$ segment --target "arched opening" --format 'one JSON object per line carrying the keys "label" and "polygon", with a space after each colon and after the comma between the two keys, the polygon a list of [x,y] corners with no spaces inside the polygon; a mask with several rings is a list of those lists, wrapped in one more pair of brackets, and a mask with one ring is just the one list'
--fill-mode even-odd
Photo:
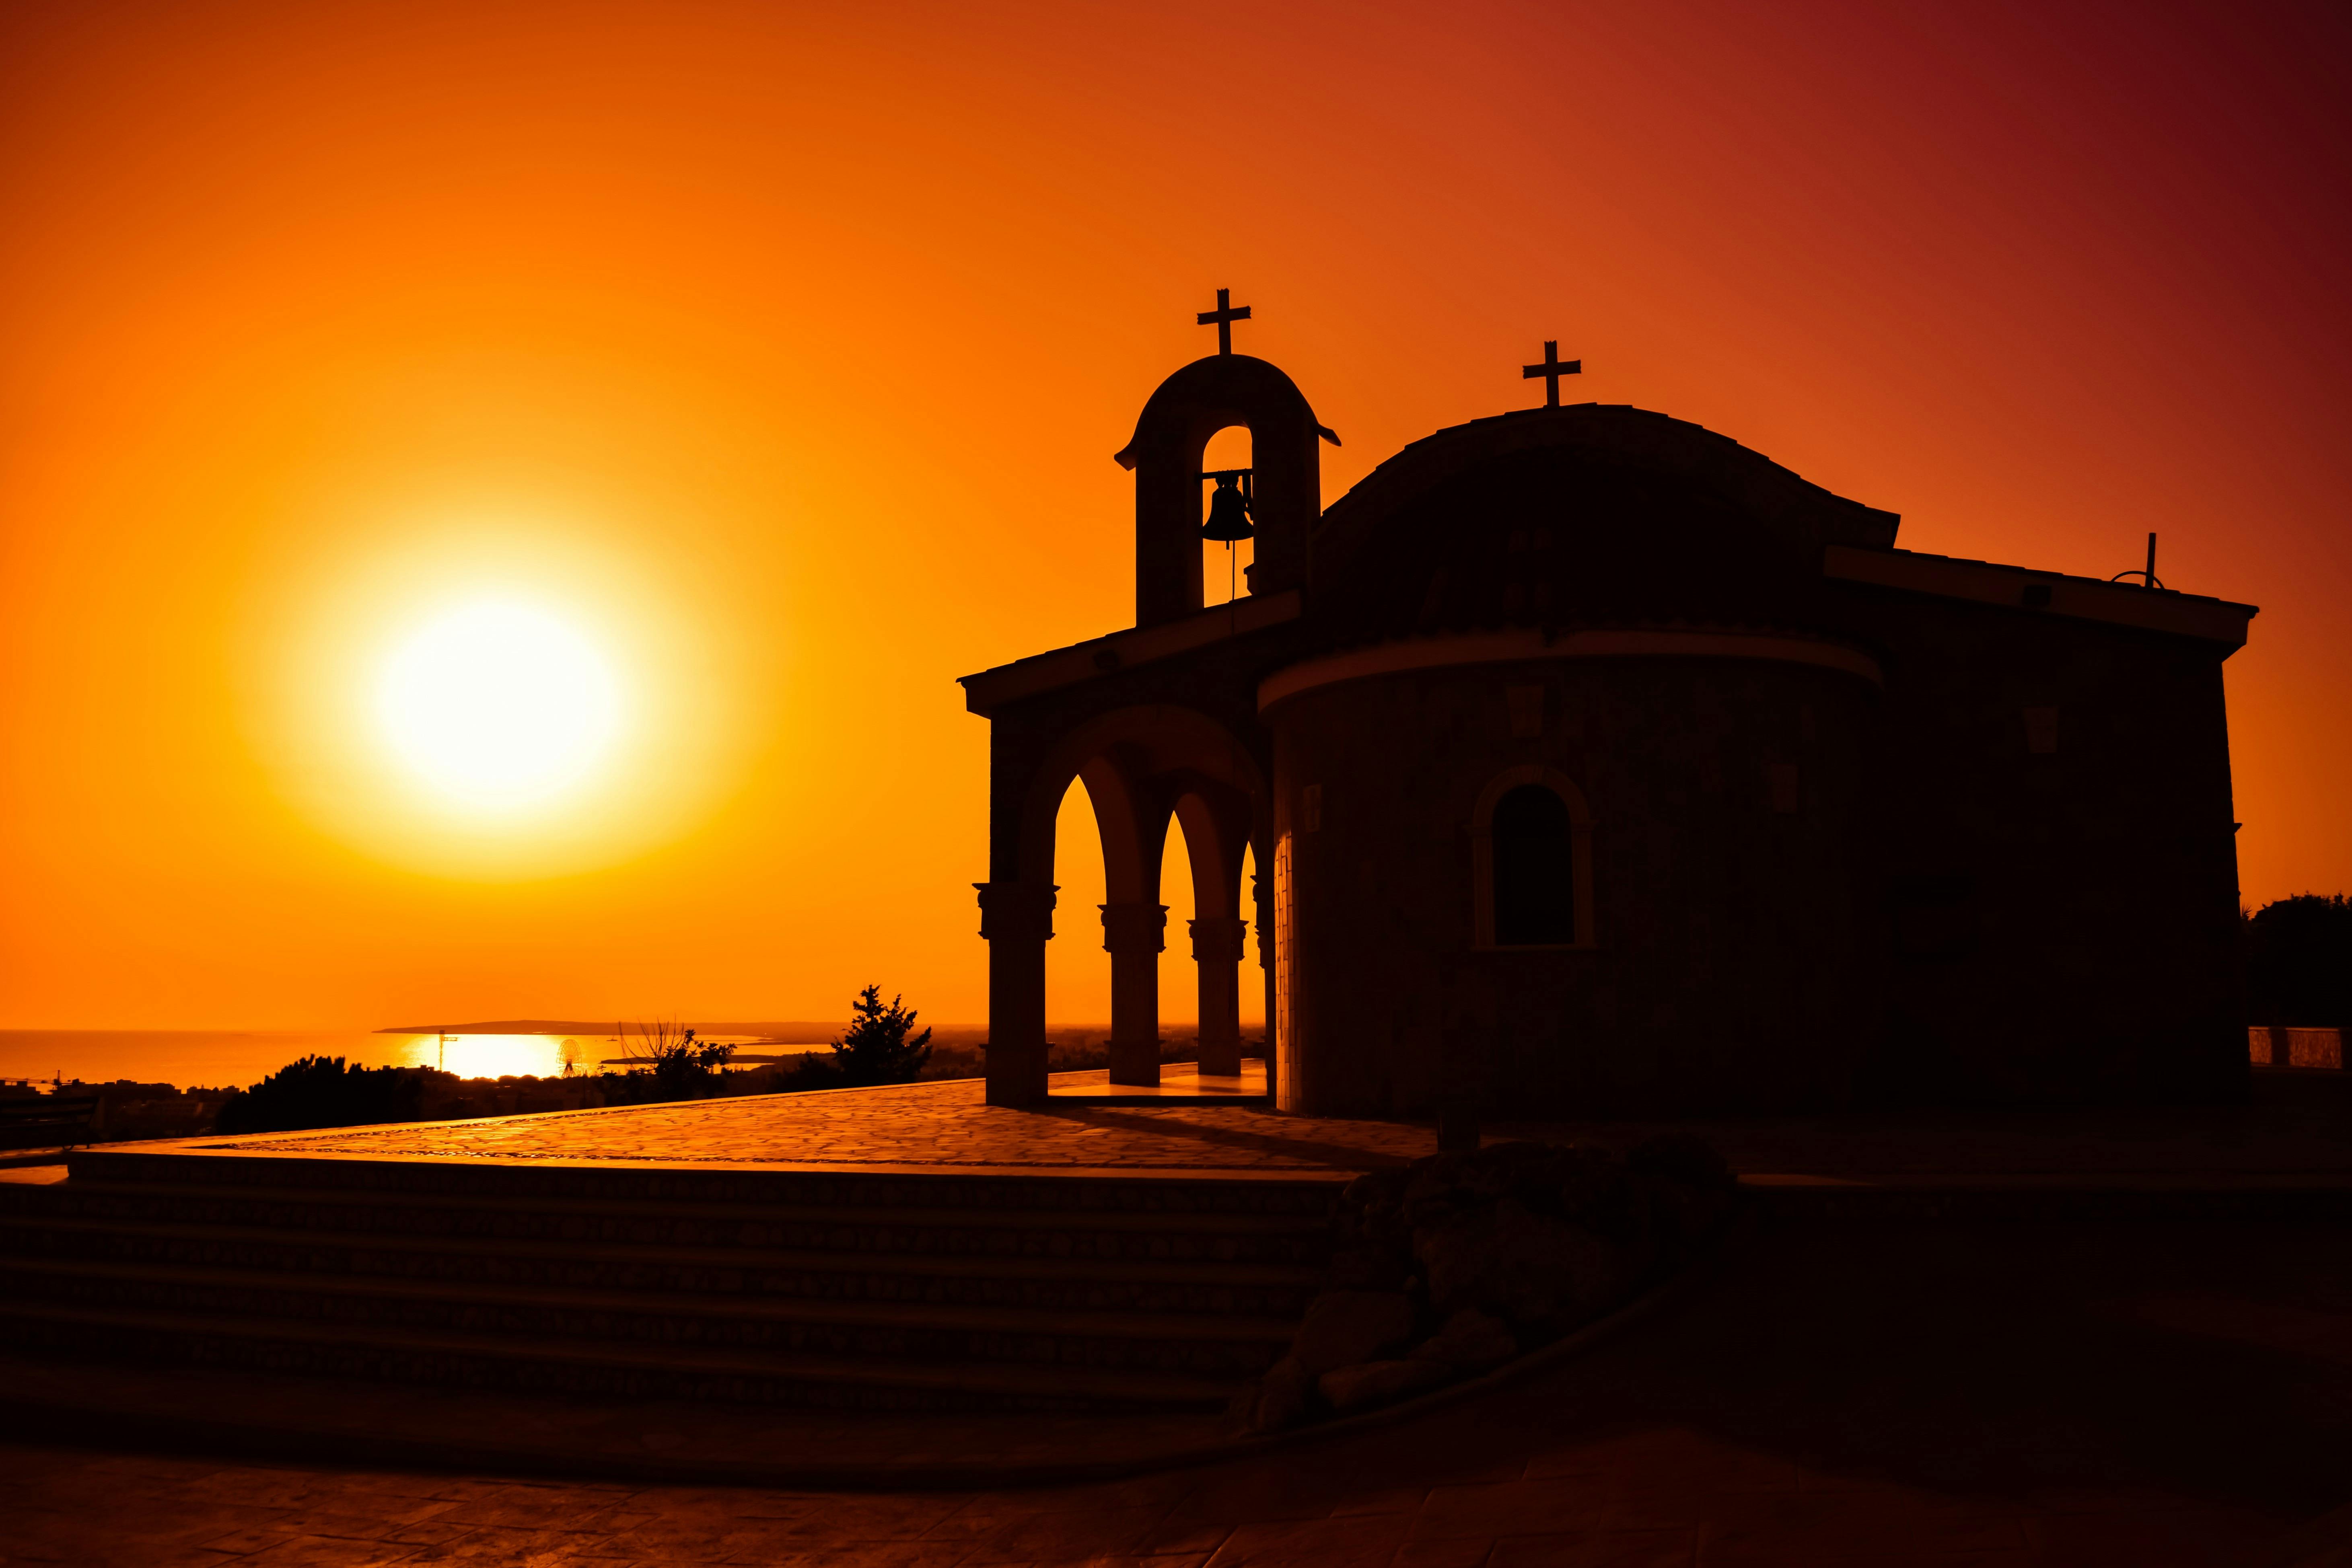
{"label": "arched opening", "polygon": [[[1049,1065],[1054,1045],[1080,1047],[1089,1058],[1105,1053],[1114,1083],[1156,1084],[1159,1059],[1159,959],[1166,936],[1165,908],[1159,901],[1158,876],[1168,817],[1126,771],[1107,757],[1096,757],[1076,770],[1084,793],[1066,788],[1055,815],[1053,853],[1065,946],[1044,959],[1042,1037]],[[1088,841],[1099,847],[1099,856],[1087,852]]]}
{"label": "arched opening", "polygon": [[1190,1043],[1204,1077],[1239,1075],[1245,1049],[1246,1023],[1263,1013],[1263,970],[1251,953],[1255,897],[1246,877],[1251,807],[1248,798],[1210,781],[1197,781],[1176,800],[1164,845],[1159,894],[1169,911],[1167,948],[1160,956],[1163,1040],[1171,1046]]}
{"label": "arched opening", "polygon": [[1538,764],[1513,768],[1489,782],[1479,800],[1473,818],[1474,944],[1479,949],[1593,947],[1595,944],[1591,814],[1580,790],[1565,776]]}
{"label": "arched opening", "polygon": [[1243,893],[1241,916],[1251,927],[1242,965],[1239,1002],[1239,1020],[1244,1057],[1260,1056],[1271,1061],[1270,1036],[1265,1004],[1269,988],[1265,969],[1265,947],[1258,930],[1260,913],[1254,900],[1260,874],[1254,846],[1245,846],[1240,886]]}
{"label": "arched opening", "polygon": [[1108,901],[1105,856],[1094,808],[1081,779],[1073,777],[1063,797],[1055,821],[1053,882],[1056,884],[1056,940],[1046,944],[1046,1027],[1049,1043],[1068,1043],[1082,1038],[1097,1046],[1108,1038],[1110,1017],[1110,968],[1100,945],[1095,909]]}
{"label": "arched opening", "polygon": [[[1111,1077],[1114,1083],[1158,1082],[1159,989],[1162,952],[1196,946],[1181,920],[1171,930],[1160,887],[1172,810],[1198,812],[1220,846],[1217,876],[1232,887],[1263,800],[1262,778],[1253,756],[1220,726],[1184,707],[1138,706],[1100,716],[1061,739],[1033,771],[1016,822],[1001,820],[992,832],[991,881],[979,886],[982,937],[990,942],[989,1103],[1039,1104],[1046,1095],[1048,1019],[1097,1026],[1108,1010]],[[1223,934],[1222,963],[1236,977],[1244,954],[1236,917]],[[1107,988],[1101,967],[1079,956],[1098,944],[1109,957]],[[1203,876],[1197,858],[1188,863],[1196,884]],[[1202,841],[1186,821],[1186,843]],[[1088,826],[1100,855],[1088,851]]]}
{"label": "arched opening", "polygon": [[1497,802],[1492,820],[1494,940],[1498,946],[1563,946],[1573,944],[1577,937],[1573,890],[1574,852],[1572,824],[1565,800],[1542,783],[1527,783],[1512,789]]}
{"label": "arched opening", "polygon": [[[1255,538],[1245,538],[1228,546],[1204,538],[1201,542],[1204,603],[1212,606],[1227,602],[1247,586],[1247,571],[1255,558]],[[1213,434],[1205,444],[1200,466],[1203,474],[1254,467],[1254,439],[1246,425],[1231,425]],[[1204,523],[1209,517],[1216,486],[1212,481],[1202,481],[1201,516]]]}
{"label": "arched opening", "polygon": [[[1302,585],[1307,537],[1321,512],[1320,441],[1339,438],[1320,424],[1293,382],[1272,365],[1251,355],[1207,355],[1174,373],[1156,390],[1137,421],[1134,436],[1116,459],[1136,475],[1137,625],[1150,626],[1196,614],[1206,602],[1221,601],[1203,581],[1201,526],[1205,514],[1204,465],[1249,466],[1255,470],[1256,534],[1244,558],[1253,573],[1242,580],[1261,595]],[[1245,425],[1261,442],[1229,434],[1213,445],[1208,439],[1234,425]],[[1220,575],[1228,564],[1221,558],[1213,565]]]}
{"label": "arched opening", "polygon": [[1199,905],[1191,866],[1192,852],[1180,816],[1167,836],[1161,862],[1160,899],[1168,908],[1169,942],[1159,956],[1161,1037],[1164,1048],[1186,1042],[1198,1046],[1199,1009],[1192,947],[1181,938],[1189,922],[1198,918]]}

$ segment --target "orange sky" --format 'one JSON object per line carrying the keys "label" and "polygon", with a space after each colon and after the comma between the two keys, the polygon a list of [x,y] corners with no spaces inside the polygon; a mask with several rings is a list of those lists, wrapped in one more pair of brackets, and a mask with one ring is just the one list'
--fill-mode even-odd
{"label": "orange sky", "polygon": [[[1328,501],[1404,441],[1534,399],[1517,373],[1549,336],[1588,366],[1567,395],[1654,408],[1724,432],[1837,492],[1903,513],[1906,546],[2104,576],[2136,564],[2153,528],[2169,584],[2263,607],[2229,680],[2246,896],[2352,887],[2352,543],[2347,543],[2347,26],[2340,8],[1856,5],[1018,7],[655,4],[26,4],[0,13],[0,1027],[353,1026],[480,1016],[831,1017],[871,977],[944,1020],[983,1016],[984,730],[951,679],[1131,619],[1131,480],[1109,460],[1158,380],[1214,344],[1191,319],[1221,284],[1256,310],[1239,343],[1288,369],[1347,445],[1325,455]],[[530,586],[605,630],[645,697],[609,812],[491,839],[440,827],[357,772],[366,642],[483,575]],[[1089,871],[1066,844],[1054,1012],[1073,1020],[1108,1013]],[[1171,955],[1168,1016],[1191,1011]]]}

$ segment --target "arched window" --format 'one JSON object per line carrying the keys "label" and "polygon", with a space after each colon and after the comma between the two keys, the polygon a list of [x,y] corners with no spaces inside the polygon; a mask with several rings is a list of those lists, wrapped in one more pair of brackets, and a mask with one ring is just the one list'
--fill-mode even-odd
{"label": "arched window", "polygon": [[1512,768],[1489,783],[1480,798],[1474,819],[1475,941],[1479,949],[1594,946],[1590,814],[1575,784],[1550,769],[1531,765]]}
{"label": "arched window", "polygon": [[1504,946],[1570,945],[1576,940],[1573,882],[1574,856],[1570,818],[1564,800],[1541,783],[1529,783],[1512,789],[1497,802],[1491,822],[1495,945]]}

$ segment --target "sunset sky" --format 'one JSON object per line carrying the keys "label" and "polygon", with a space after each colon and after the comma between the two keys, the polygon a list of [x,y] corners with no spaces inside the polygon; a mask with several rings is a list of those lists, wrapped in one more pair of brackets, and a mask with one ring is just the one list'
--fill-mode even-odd
{"label": "sunset sky", "polygon": [[[1222,285],[1255,309],[1236,344],[1288,370],[1346,444],[1324,454],[1327,505],[1401,444],[1541,398],[1517,373],[1549,338],[1587,368],[1563,392],[1703,423],[1844,496],[1903,513],[1903,546],[2105,577],[2137,564],[2152,528],[2170,587],[2259,604],[2249,646],[2227,664],[2244,896],[2352,889],[2352,14],[2339,5],[1379,5],[1005,7],[698,3],[21,4],[0,10],[0,1027],[352,1027],[484,1017],[829,1018],[871,978],[943,1021],[984,1015],[985,733],[953,677],[1130,623],[1132,479],[1111,461],[1158,381],[1215,343],[1192,319]],[[400,716],[473,637],[512,636],[576,710],[541,773],[482,770]],[[1107,1017],[1097,853],[1065,838],[1053,1014]],[[1170,954],[1166,1016],[1190,1016],[1189,961]]]}

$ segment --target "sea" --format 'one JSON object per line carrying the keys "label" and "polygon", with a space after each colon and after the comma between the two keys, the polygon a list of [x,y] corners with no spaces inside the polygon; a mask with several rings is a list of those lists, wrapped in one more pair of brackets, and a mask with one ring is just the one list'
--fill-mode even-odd
{"label": "sea", "polygon": [[[568,1064],[580,1072],[624,1067],[641,1056],[643,1041],[616,1034],[385,1033],[359,1030],[153,1031],[0,1030],[0,1083],[168,1083],[180,1089],[250,1087],[278,1069],[307,1055],[339,1057],[354,1065],[435,1066],[464,1077],[560,1076]],[[792,1058],[824,1048],[819,1040],[792,1041],[759,1036],[718,1034],[712,1042],[736,1045],[743,1066]]]}

